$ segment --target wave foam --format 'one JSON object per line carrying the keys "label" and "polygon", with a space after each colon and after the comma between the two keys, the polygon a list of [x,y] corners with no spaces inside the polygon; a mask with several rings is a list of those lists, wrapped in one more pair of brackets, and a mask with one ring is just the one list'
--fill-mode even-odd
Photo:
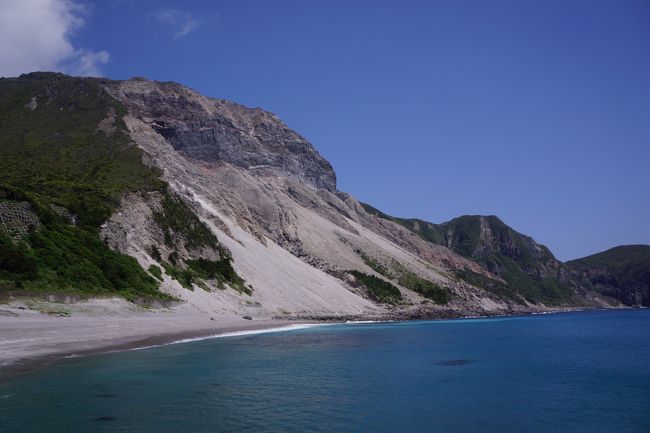
{"label": "wave foam", "polygon": [[234,331],[215,334],[206,336],[189,338],[177,340],[166,343],[140,347],[129,349],[132,351],[142,350],[166,346],[176,344],[186,343],[200,341],[210,339],[245,336],[269,333],[283,332],[331,325],[329,324],[293,324],[268,328],[248,330]]}
{"label": "wave foam", "polygon": [[348,325],[364,324],[385,323],[392,323],[396,321],[392,320],[354,320],[352,321],[346,321],[345,323]]}

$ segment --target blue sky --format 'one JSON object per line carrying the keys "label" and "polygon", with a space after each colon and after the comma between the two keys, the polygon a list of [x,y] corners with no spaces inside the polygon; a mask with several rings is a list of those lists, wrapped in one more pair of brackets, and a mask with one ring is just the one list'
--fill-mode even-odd
{"label": "blue sky", "polygon": [[118,79],[136,76],[181,82],[207,95],[229,99],[272,111],[311,142],[335,166],[340,189],[393,215],[441,222],[462,214],[495,214],[518,230],[547,245],[562,260],[580,257],[621,244],[650,243],[650,4],[647,0],[355,1],[165,1],[109,0],[101,1],[28,0],[50,6],[57,3],[69,6],[64,41],[68,47],[42,48],[44,57],[56,48],[65,53],[49,62],[14,64],[16,68],[46,68],[102,75]]}

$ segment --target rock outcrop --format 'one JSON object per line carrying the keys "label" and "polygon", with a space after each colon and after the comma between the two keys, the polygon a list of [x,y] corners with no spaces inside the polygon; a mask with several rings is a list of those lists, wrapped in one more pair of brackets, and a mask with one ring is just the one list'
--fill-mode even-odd
{"label": "rock outcrop", "polygon": [[137,78],[108,87],[113,95],[127,106],[131,115],[147,123],[177,151],[188,157],[207,162],[224,161],[245,169],[279,174],[313,186],[331,191],[336,191],[336,177],[330,163],[321,156],[308,141],[289,128],[276,116],[259,108],[251,109],[226,100],[207,98],[188,88],[172,82],[160,83]]}

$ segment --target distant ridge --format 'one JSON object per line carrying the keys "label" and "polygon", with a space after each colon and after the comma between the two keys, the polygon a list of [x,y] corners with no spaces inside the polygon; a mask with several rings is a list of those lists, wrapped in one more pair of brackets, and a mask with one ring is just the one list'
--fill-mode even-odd
{"label": "distant ridge", "polygon": [[364,208],[371,214],[400,224],[427,241],[448,247],[457,253],[478,263],[490,272],[503,278],[512,291],[522,292],[529,301],[552,302],[569,299],[574,291],[593,290],[619,301],[626,305],[648,305],[650,298],[650,246],[644,245],[619,246],[598,254],[564,263],[556,259],[547,247],[538,243],[531,237],[517,232],[495,216],[465,215],[440,224],[417,219],[400,218],[388,215],[370,205],[363,203]]}
{"label": "distant ridge", "polygon": [[566,264],[590,284],[594,289],[603,294],[619,300],[627,305],[638,305],[650,307],[650,245],[626,245],[615,247],[600,253],[567,262]]}

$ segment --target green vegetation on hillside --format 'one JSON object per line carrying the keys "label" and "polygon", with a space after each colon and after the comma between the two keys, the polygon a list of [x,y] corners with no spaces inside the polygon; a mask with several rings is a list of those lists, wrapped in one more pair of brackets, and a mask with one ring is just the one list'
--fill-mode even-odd
{"label": "green vegetation on hillside", "polygon": [[[59,74],[35,73],[16,79],[0,79],[0,182],[27,193],[46,204],[58,204],[78,216],[78,226],[85,229],[96,229],[109,217],[125,191],[160,190],[164,184],[159,178],[159,173],[143,164],[141,151],[132,144],[122,120],[126,110],[101,89],[99,80],[74,78]],[[108,117],[113,112],[115,130],[111,135],[97,128],[100,122]],[[32,110],[28,105],[33,100],[37,106]]]}
{"label": "green vegetation on hillside", "polygon": [[198,278],[207,279],[216,279],[221,287],[226,282],[234,289],[240,292],[249,295],[253,294],[251,288],[246,285],[244,280],[237,274],[232,266],[232,259],[224,250],[220,250],[221,258],[217,261],[213,261],[201,258],[194,260],[190,260],[186,261],[188,268],[193,271]]}
{"label": "green vegetation on hillside", "polygon": [[[556,277],[543,277],[533,273],[529,274],[524,270],[534,268],[534,264],[526,265],[525,261],[519,262],[501,253],[497,253],[475,261],[485,265],[487,269],[502,277],[508,284],[510,288],[518,293],[527,300],[533,302],[540,302],[551,305],[564,303],[571,301],[572,291],[564,285]],[[493,271],[496,269],[500,270],[497,272]],[[494,267],[495,263],[499,267]]]}
{"label": "green vegetation on hillside", "polygon": [[38,270],[35,257],[28,245],[24,241],[16,242],[0,234],[0,288],[5,290],[9,288],[23,288],[25,283],[31,281],[36,278]]}
{"label": "green vegetation on hillside", "polygon": [[366,265],[372,269],[376,272],[388,278],[392,278],[394,277],[387,267],[383,265],[378,261],[368,256],[360,250],[355,251]]}
{"label": "green vegetation on hillside", "polygon": [[373,275],[369,275],[359,271],[353,270],[345,271],[354,276],[356,280],[361,286],[365,288],[370,298],[378,302],[392,304],[398,304],[402,299],[402,295],[398,288],[392,284],[380,278]]}
{"label": "green vegetation on hillside", "polygon": [[454,271],[454,276],[458,279],[477,287],[481,287],[488,291],[504,297],[510,298],[516,301],[522,302],[523,298],[517,292],[517,291],[506,284],[482,274],[473,271],[468,268]]}
{"label": "green vegetation on hillside", "polygon": [[161,280],[163,279],[162,275],[162,271],[160,267],[152,264],[153,265],[150,265],[148,269],[149,273],[155,277],[156,279]]}
{"label": "green vegetation on hillside", "polygon": [[443,305],[448,303],[449,299],[449,295],[447,290],[432,282],[422,278],[413,273],[406,273],[401,275],[398,281],[400,285],[416,292],[427,298],[432,300],[437,304]]}
{"label": "green vegetation on hillside", "polygon": [[433,301],[437,304],[443,305],[449,303],[449,293],[447,289],[439,286],[439,285],[421,277],[414,273],[408,270],[399,263],[394,260],[393,265],[395,271],[398,275],[398,284],[419,294]]}
{"label": "green vegetation on hillside", "polygon": [[[142,164],[140,150],[131,144],[121,118],[126,111],[102,90],[98,80],[73,78],[58,74],[33,73],[17,79],[0,79],[0,195],[6,200],[28,202],[43,226],[18,242],[4,237],[1,242],[0,283],[1,290],[49,291],[94,294],[117,293],[129,299],[144,297],[169,298],[157,290],[157,283],[132,258],[110,250],[98,237],[99,226],[112,214],[123,192],[160,189],[164,183],[158,179],[158,173]],[[52,209],[52,205],[62,206],[77,216],[77,226],[69,225]],[[96,128],[110,113],[114,114],[115,131],[110,134]]]}
{"label": "green vegetation on hillside", "polygon": [[[107,94],[101,85],[107,80],[73,77],[50,73],[32,73],[13,79],[0,79],[0,200],[27,204],[42,225],[21,240],[12,240],[0,234],[0,291],[33,291],[90,294],[118,294],[130,299],[143,297],[170,298],[157,290],[163,272],[156,266],[149,267],[149,273],[140,267],[135,259],[111,250],[99,237],[100,227],[116,209],[126,192],[160,191],[163,195],[162,210],[153,216],[164,232],[166,245],[174,247],[174,239],[182,239],[187,250],[207,247],[220,250],[222,259],[212,265],[204,261],[182,269],[168,263],[165,269],[187,287],[192,287],[191,282],[200,277],[213,278],[229,283],[242,292],[251,292],[232,268],[230,256],[223,251],[216,238],[182,199],[169,192],[158,171],[143,164],[141,150],[132,143],[122,118],[127,110]],[[61,216],[61,209],[76,216],[76,224]],[[163,264],[159,251],[156,259]]]}
{"label": "green vegetation on hillside", "polygon": [[224,283],[228,283],[230,287],[237,291],[248,295],[252,295],[252,288],[246,285],[244,280],[235,272],[232,266],[230,257],[226,255],[217,261],[213,261],[201,258],[196,260],[187,260],[184,266],[176,265],[163,261],[162,265],[169,276],[176,280],[185,288],[189,290],[193,290],[193,284],[197,285],[205,290],[210,290],[204,280],[216,280],[219,288],[224,289]]}
{"label": "green vegetation on hillside", "polygon": [[199,283],[199,281],[196,277],[195,273],[190,269],[185,268],[181,268],[176,265],[169,263],[163,260],[161,263],[165,271],[165,273],[175,280],[179,282],[183,287],[189,290],[194,290],[193,283]]}
{"label": "green vegetation on hillside", "polygon": [[[434,301],[435,303],[443,305],[448,303],[449,299],[449,294],[448,290],[428,280],[421,277],[405,268],[404,266],[395,260],[391,260],[391,269],[385,266],[375,259],[370,257],[360,250],[354,250],[360,256],[364,263],[376,272],[385,277],[392,280],[397,279],[398,284],[423,296]],[[379,281],[386,282],[383,280],[378,278]]]}
{"label": "green vegetation on hillside", "polygon": [[183,199],[172,194],[165,188],[162,201],[162,211],[154,212],[153,217],[163,231],[165,244],[170,247],[174,246],[173,234],[179,234],[184,238],[185,246],[188,250],[195,249],[204,246],[215,248],[220,247],[216,237],[197,216],[185,202]]}
{"label": "green vegetation on hillside", "polygon": [[632,270],[637,269],[640,271],[647,271],[643,274],[650,274],[650,245],[623,245],[586,257],[566,262],[566,264],[576,268],[592,268],[603,267],[623,270],[628,269]]}
{"label": "green vegetation on hillside", "polygon": [[593,289],[603,294],[614,298],[628,305],[635,305],[650,306],[650,245],[629,245],[625,246],[619,246],[600,253],[583,258],[567,262],[568,266],[575,272]]}
{"label": "green vegetation on hillside", "polygon": [[160,293],[156,281],[145,272],[133,258],[110,250],[94,233],[73,227],[54,225],[33,232],[23,241],[15,241],[0,234],[0,291],[51,292],[60,292],[97,295],[116,293],[130,300],[141,298],[171,299],[166,295]]}
{"label": "green vegetation on hillside", "polygon": [[[507,286],[481,275],[464,271],[457,273],[457,277],[471,284],[499,295],[519,301],[523,298],[532,302],[542,302],[548,304],[561,304],[571,301],[572,291],[565,282],[560,280],[556,265],[561,266],[546,247],[537,244],[530,238],[517,232],[508,226],[496,216],[481,216],[465,215],[441,224],[434,224],[423,220],[398,218],[386,214],[367,204],[361,204],[368,213],[392,221],[405,227],[425,240],[435,244],[447,247],[460,255],[478,263],[490,272],[506,281]],[[485,229],[489,230],[489,238],[481,237]]]}

